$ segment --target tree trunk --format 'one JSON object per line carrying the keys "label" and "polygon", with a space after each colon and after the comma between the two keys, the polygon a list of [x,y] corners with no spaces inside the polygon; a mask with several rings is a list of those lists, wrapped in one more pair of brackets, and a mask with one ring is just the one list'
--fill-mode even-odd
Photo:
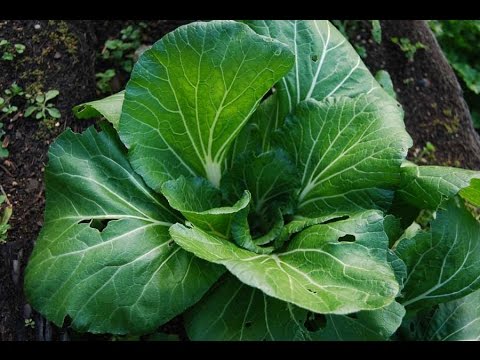
{"label": "tree trunk", "polygon": [[[399,100],[405,111],[405,124],[414,141],[414,147],[409,154],[411,158],[430,141],[436,148],[435,154],[425,159],[427,163],[476,169],[480,169],[480,139],[473,125],[468,107],[464,100],[462,90],[454,73],[426,22],[419,20],[386,20],[381,22],[382,32],[382,41],[379,46],[370,39],[366,41],[367,54],[366,63],[373,73],[381,69],[387,70],[391,77]],[[413,62],[409,61],[406,55],[399,46],[391,41],[393,37],[409,39],[412,44],[419,42],[426,46],[426,50],[420,49],[415,52]]]}

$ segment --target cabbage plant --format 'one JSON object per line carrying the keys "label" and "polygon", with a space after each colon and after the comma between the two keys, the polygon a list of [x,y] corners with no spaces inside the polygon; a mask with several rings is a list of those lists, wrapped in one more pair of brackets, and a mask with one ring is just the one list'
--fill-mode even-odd
{"label": "cabbage plant", "polygon": [[[100,114],[108,120],[98,132],[93,126],[80,135],[67,129],[51,146],[46,174],[46,218],[25,273],[26,294],[33,307],[60,327],[67,317],[75,330],[96,333],[147,334],[180,314],[189,338],[195,340],[376,340],[415,338],[478,338],[478,328],[465,328],[479,316],[480,260],[480,226],[470,204],[480,205],[480,172],[438,166],[418,166],[405,160],[412,141],[404,126],[402,106],[379,85],[350,44],[328,21],[254,21],[194,22],[165,35],[139,58],[124,92],[76,107],[77,117],[84,118]],[[457,302],[471,310],[451,318]]]}

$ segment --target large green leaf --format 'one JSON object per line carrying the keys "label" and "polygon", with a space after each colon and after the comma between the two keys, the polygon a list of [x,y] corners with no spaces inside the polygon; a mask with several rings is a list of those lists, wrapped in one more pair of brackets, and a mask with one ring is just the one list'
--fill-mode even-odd
{"label": "large green leaf", "polygon": [[[370,211],[353,216],[349,219],[329,224],[312,226],[295,237],[289,244],[284,252],[270,255],[261,255],[239,248],[235,244],[210,235],[197,228],[188,228],[180,224],[173,225],[170,229],[170,233],[175,242],[188,251],[203,259],[223,265],[243,282],[281,300],[287,301],[314,312],[342,314],[363,310],[377,309],[389,305],[400,290],[394,274],[387,260],[388,239],[383,230],[383,218],[379,212]],[[351,242],[338,240],[348,239],[348,235],[355,237],[356,241]]]}
{"label": "large green leaf", "polygon": [[444,341],[473,340],[480,340],[480,290],[460,299],[441,304],[434,310],[432,314],[422,319],[414,324],[419,328],[416,332],[417,337],[416,340]]}
{"label": "large green leaf", "polygon": [[311,99],[322,100],[331,96],[340,95],[354,97],[360,94],[368,93],[382,97],[388,96],[380,86],[365,66],[352,46],[345,38],[329,21],[323,20],[250,20],[245,22],[258,33],[278,40],[288,45],[295,56],[295,63],[290,72],[275,86],[278,91],[279,103],[279,118],[283,120],[287,114],[293,111],[298,103],[304,100]]}
{"label": "large green leaf", "polygon": [[168,233],[169,226],[180,218],[166,204],[165,200],[152,192],[133,171],[127,160],[125,150],[111,128],[105,127],[105,131],[98,133],[92,128],[80,135],[67,131],[51,146],[46,174],[47,193],[46,220],[36,244],[25,274],[25,291],[30,303],[51,321],[61,327],[66,316],[71,317],[73,327],[81,331],[118,333],[141,333],[151,331],[195,303],[222,273],[222,268],[199,259],[175,245]]}
{"label": "large green leaf", "polygon": [[227,173],[235,169],[238,165],[236,160],[245,153],[253,152],[256,154],[264,153],[271,150],[271,136],[276,129],[283,125],[284,119],[280,118],[278,97],[276,91],[273,94],[263,101],[249,119],[248,123],[241,131],[234,141],[229,154],[226,167]]}
{"label": "large green leaf", "polygon": [[[475,178],[480,178],[480,172],[450,167],[432,166],[419,166],[407,161],[401,166],[401,181],[400,188],[397,193],[400,199],[421,209],[429,209],[436,210],[441,203],[457,194],[462,189],[469,187],[470,181]],[[474,198],[472,194],[470,197]]]}
{"label": "large green leaf", "polygon": [[298,198],[298,214],[308,217],[320,217],[325,215],[354,213],[366,209],[384,209],[389,207],[393,196],[393,191],[389,190],[397,186],[400,180],[400,165],[411,143],[411,139],[405,130],[401,112],[390,100],[382,100],[366,95],[361,95],[353,99],[345,97],[339,98],[329,98],[322,102],[308,100],[298,105],[293,116],[290,116],[276,138],[277,145],[284,147],[294,160],[300,172],[301,188]]}
{"label": "large green leaf", "polygon": [[389,338],[397,329],[400,325],[405,312],[402,306],[395,302],[382,309],[370,311],[362,311],[350,316],[340,315],[326,315],[325,324],[321,324],[320,329],[307,330],[306,323],[313,314],[308,311],[286,302],[268,296],[259,290],[246,285],[230,275],[217,287],[212,289],[200,302],[187,312],[185,319],[185,324],[188,336],[193,340],[287,340],[384,340]]}
{"label": "large green leaf", "polygon": [[457,198],[453,198],[446,205],[446,209],[438,212],[436,218],[431,222],[429,231],[419,232],[411,239],[406,238],[401,240],[396,247],[396,251],[399,256],[407,265],[408,275],[404,286],[402,304],[409,309],[417,309],[460,298],[480,288],[480,225],[476,220]]}
{"label": "large green leaf", "polygon": [[89,102],[78,105],[73,108],[73,111],[76,117],[80,119],[85,119],[100,116],[104,117],[113,125],[115,129],[118,129],[119,122],[123,104],[125,94],[125,90],[120,92],[112,95],[103,99]]}
{"label": "large green leaf", "polygon": [[136,64],[127,87],[119,131],[122,139],[129,149],[129,155],[133,167],[153,189],[160,190],[161,184],[167,180],[175,179],[181,175],[206,177],[214,186],[219,187],[225,158],[230,146],[267,91],[290,69],[293,63],[293,56],[286,45],[272,39],[258,35],[246,25],[231,21],[214,21],[188,24],[168,34],[142,55]]}
{"label": "large green leaf", "polygon": [[226,279],[216,288],[212,289],[202,300],[185,314],[185,327],[190,340],[289,340],[305,340],[309,334],[303,326],[307,311],[291,304],[268,296],[258,289],[249,286],[241,282],[232,275],[228,275]]}
{"label": "large green leaf", "polygon": [[392,302],[391,304],[381,309],[370,311],[363,311],[350,315],[326,315],[326,321],[325,328],[318,331],[315,335],[315,340],[338,341],[371,341],[388,340],[395,332],[399,327],[405,314],[405,310],[403,306],[396,302]]}
{"label": "large green leaf", "polygon": [[166,197],[173,208],[181,212],[190,222],[206,231],[224,238],[229,238],[233,220],[238,213],[247,208],[250,202],[251,196],[248,191],[243,192],[239,200],[233,206],[222,206],[222,196],[220,191],[203,178],[186,178],[182,176],[178,179],[165,182],[162,187],[162,192]]}

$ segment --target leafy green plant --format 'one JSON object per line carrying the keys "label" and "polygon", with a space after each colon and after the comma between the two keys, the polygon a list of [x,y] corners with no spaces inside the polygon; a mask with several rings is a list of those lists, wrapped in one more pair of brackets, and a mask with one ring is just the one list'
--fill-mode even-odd
{"label": "leafy green plant", "polygon": [[8,223],[12,214],[13,209],[12,205],[9,201],[7,196],[4,191],[3,187],[0,184],[0,244],[5,244],[7,240],[7,233],[10,227]]}
{"label": "leafy green plant", "polygon": [[0,117],[1,120],[5,115],[12,115],[18,111],[18,107],[14,105],[12,101],[15,97],[20,96],[24,96],[25,94],[22,88],[14,82],[10,86],[10,87],[4,90],[4,97],[0,97],[0,109],[3,114]]}
{"label": "leafy green plant", "polygon": [[25,50],[25,45],[17,43],[13,44],[9,41],[5,39],[0,39],[0,51],[2,52],[2,56],[1,59],[5,61],[13,61],[15,58],[17,54],[23,54]]}
{"label": "leafy green plant", "polygon": [[[74,108],[81,118],[102,114],[113,124],[101,123],[101,132],[92,127],[80,135],[68,130],[51,146],[46,174],[47,202],[44,224],[25,272],[25,291],[31,305],[59,326],[68,316],[74,329],[96,333],[135,334],[153,333],[162,324],[183,313],[187,335],[194,340],[379,340],[405,338],[402,331],[409,321],[423,321],[422,314],[480,290],[480,225],[465,207],[464,200],[480,206],[480,173],[472,171],[438,166],[418,166],[404,160],[412,141],[405,129],[401,107],[375,80],[349,42],[327,21],[254,21],[224,21],[198,22],[186,25],[165,36],[139,58],[125,92]],[[448,326],[452,332],[471,320],[470,314]]]}
{"label": "leafy green plant", "polygon": [[478,56],[478,44],[480,40],[480,20],[430,20],[429,24],[444,52],[449,62],[455,71],[460,80],[465,91],[465,97],[470,107],[471,112],[475,127],[479,130],[480,126],[480,60]]}
{"label": "leafy green plant", "polygon": [[116,73],[114,69],[109,69],[104,72],[100,72],[96,74],[96,79],[97,79],[96,83],[97,89],[101,94],[108,94],[112,92],[111,83],[112,79],[116,76]]}
{"label": "leafy green plant", "polygon": [[427,49],[427,48],[424,44],[420,42],[412,43],[410,39],[408,38],[404,38],[392,37],[390,40],[395,44],[399,46],[402,52],[404,52],[407,58],[411,63],[414,59],[414,57],[417,51],[421,49]]}
{"label": "leafy green plant", "polygon": [[4,124],[1,121],[0,124],[0,159],[8,157],[9,153],[8,148],[7,150],[6,145],[4,148],[3,142],[3,138],[5,134],[5,132],[3,129]]}
{"label": "leafy green plant", "polygon": [[57,97],[59,94],[59,90],[50,90],[45,93],[39,93],[35,96],[29,97],[28,101],[29,105],[25,111],[24,116],[26,117],[30,117],[35,114],[35,119],[39,120],[43,119],[44,120],[51,118],[58,119],[61,117],[61,113],[50,101]]}
{"label": "leafy green plant", "polygon": [[130,25],[121,30],[121,35],[120,39],[110,39],[105,42],[101,55],[102,59],[111,61],[115,64],[120,66],[125,72],[130,73],[132,69],[135,56],[135,51],[142,45],[141,38],[142,30],[146,27],[145,23],[140,22],[137,26]]}

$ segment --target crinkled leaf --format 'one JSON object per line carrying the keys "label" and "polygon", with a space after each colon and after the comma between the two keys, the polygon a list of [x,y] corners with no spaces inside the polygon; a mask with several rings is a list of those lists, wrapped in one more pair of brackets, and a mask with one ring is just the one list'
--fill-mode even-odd
{"label": "crinkled leaf", "polygon": [[119,121],[125,94],[125,90],[120,92],[112,95],[103,99],[89,102],[75,106],[73,109],[75,116],[80,119],[85,119],[100,116],[104,117],[112,124],[115,129],[118,129]]}
{"label": "crinkled leaf", "polygon": [[233,206],[222,206],[222,197],[221,192],[205,179],[201,178],[186,178],[182,176],[178,179],[165,182],[162,187],[162,192],[166,197],[173,208],[181,212],[190,222],[204,230],[220,236],[224,238],[229,238],[230,236],[232,221],[237,213],[247,208],[250,202],[251,196],[248,191],[243,192],[239,200]]}
{"label": "crinkled leaf", "polygon": [[159,190],[162,183],[180,176],[203,176],[218,188],[220,181],[225,158],[230,146],[267,91],[290,69],[293,63],[293,55],[284,44],[266,37],[259,36],[246,25],[231,21],[215,21],[188,24],[168,34],[142,55],[136,64],[126,89],[124,105],[120,121],[120,136],[130,149],[129,154],[134,169],[141,174],[152,188]]}
{"label": "crinkled leaf", "polygon": [[308,311],[286,302],[268,296],[259,290],[246,285],[231,275],[214,288],[197,304],[187,312],[185,324],[188,336],[192,340],[281,340],[285,341],[304,340],[384,340],[389,338],[397,329],[400,325],[405,312],[402,306],[395,302],[379,310],[367,311],[362,311],[349,316],[341,315],[326,315],[326,323],[318,330],[309,331],[305,325],[309,317],[313,315]]}
{"label": "crinkled leaf", "polygon": [[397,192],[398,196],[403,200],[421,209],[429,209],[436,210],[442,202],[456,195],[460,190],[469,186],[470,182],[473,178],[480,178],[480,172],[450,167],[432,166],[419,166],[407,161],[401,166],[401,181],[400,188]]}
{"label": "crinkled leaf", "polygon": [[409,309],[417,309],[460,298],[480,288],[480,225],[470,213],[457,199],[453,198],[446,205],[446,209],[438,212],[436,218],[431,222],[429,231],[421,232],[411,239],[402,239],[396,248],[397,255],[407,264],[408,274],[403,291],[402,304]]}
{"label": "crinkled leaf", "polygon": [[[188,251],[203,259],[223,265],[242,281],[248,285],[258,288],[268,295],[297,305],[315,312],[343,314],[356,311],[376,309],[390,304],[398,292],[399,287],[386,256],[388,240],[383,230],[383,218],[379,212],[369,211],[351,217],[350,219],[329,224],[313,226],[304,231],[294,238],[284,252],[270,255],[261,255],[239,248],[235,244],[210,235],[197,228],[188,228],[179,224],[173,225],[169,230],[175,242]],[[337,241],[349,234],[356,238],[355,242]]]}
{"label": "crinkled leaf", "polygon": [[469,295],[460,299],[441,304],[436,307],[432,314],[415,323],[417,330],[415,334],[417,336],[416,340],[441,341],[451,341],[480,340],[480,290]]}
{"label": "crinkled leaf", "polygon": [[289,154],[293,158],[300,173],[301,189],[298,198],[298,214],[307,217],[320,217],[326,215],[352,213],[368,209],[387,209],[393,197],[392,189],[400,182],[399,168],[411,143],[411,139],[405,130],[401,112],[390,100],[380,100],[365,94],[353,99],[345,97],[339,98],[330,98],[322,102],[309,100],[298,105],[293,116],[289,116],[284,128],[277,134],[276,140]]}
{"label": "crinkled leaf", "polygon": [[[199,259],[184,251],[173,242],[168,232],[169,226],[179,218],[176,214],[169,210],[165,200],[152,192],[133,171],[128,162],[125,150],[111,129],[105,127],[105,131],[98,133],[92,128],[80,135],[67,131],[51,146],[46,174],[47,193],[46,220],[36,244],[25,274],[25,291],[30,303],[45,316],[60,327],[66,316],[72,317],[72,327],[81,331],[118,333],[141,333],[150,331],[182,312],[198,300],[223,272],[222,268]],[[99,231],[99,222],[104,222],[105,228]]]}
{"label": "crinkled leaf", "polygon": [[380,97],[387,96],[363,63],[355,50],[340,32],[328,20],[250,20],[245,22],[258,33],[278,40],[288,45],[295,56],[295,64],[287,75],[275,86],[278,91],[280,109],[279,118],[283,121],[286,115],[294,110],[297,104],[304,100],[311,99],[322,100],[331,96],[338,95],[353,97],[367,92]]}

